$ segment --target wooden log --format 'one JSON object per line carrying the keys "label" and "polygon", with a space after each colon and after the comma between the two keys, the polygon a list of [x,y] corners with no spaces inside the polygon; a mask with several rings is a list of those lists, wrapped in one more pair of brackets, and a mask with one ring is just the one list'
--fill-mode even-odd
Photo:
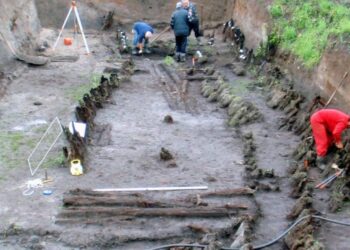
{"label": "wooden log", "polygon": [[114,207],[122,206],[131,207],[150,208],[154,208],[159,207],[157,208],[180,207],[193,207],[193,204],[176,201],[165,201],[165,202],[136,197],[116,196],[115,197],[111,196],[105,197],[78,195],[80,196],[70,195],[64,197],[63,202],[64,206],[69,207],[95,206],[103,206],[107,207],[116,206]]}
{"label": "wooden log", "polygon": [[99,189],[95,189],[92,191],[101,192],[134,192],[141,191],[139,192],[148,191],[165,191],[163,192],[170,191],[175,191],[194,190],[205,190],[209,188],[206,186],[190,186],[188,187],[154,187],[134,188],[119,188]]}
{"label": "wooden log", "polygon": [[[192,208],[198,206],[202,204],[187,203],[190,201],[189,200],[183,201],[184,200],[164,201],[148,200],[143,198],[123,197],[114,198],[110,197],[102,197],[80,196],[68,196],[63,199],[63,203],[65,207],[93,207],[91,206],[100,207],[128,207],[151,208],[172,208],[176,207],[183,208]],[[224,208],[231,209],[231,208],[236,209],[238,205],[228,203],[223,206]],[[248,209],[248,206],[243,205],[239,205],[239,208],[244,209]]]}
{"label": "wooden log", "polygon": [[212,76],[187,76],[186,80],[187,79],[189,81],[199,81],[210,80],[214,81],[218,80],[218,77]]}
{"label": "wooden log", "polygon": [[103,207],[92,207],[88,208],[84,207],[74,208],[70,208],[66,209],[60,213],[59,218],[77,218],[79,217],[88,218],[96,216],[100,218],[112,217],[119,216],[142,217],[155,217],[159,216],[170,217],[225,217],[231,215],[236,215],[239,210],[248,208],[246,205],[230,205],[230,208],[220,207],[203,207],[181,208],[178,207],[174,208],[144,208],[122,207],[113,207],[109,208]]}
{"label": "wooden log", "polygon": [[112,192],[98,192],[88,189],[73,189],[75,190],[71,190],[66,194],[75,195],[84,195],[89,196],[108,197],[142,197],[144,196],[140,193],[120,193],[116,194]]}
{"label": "wooden log", "polygon": [[256,192],[253,189],[246,187],[242,188],[230,189],[217,190],[203,193],[200,193],[200,197],[220,196],[227,196],[225,197],[244,195],[252,195]]}

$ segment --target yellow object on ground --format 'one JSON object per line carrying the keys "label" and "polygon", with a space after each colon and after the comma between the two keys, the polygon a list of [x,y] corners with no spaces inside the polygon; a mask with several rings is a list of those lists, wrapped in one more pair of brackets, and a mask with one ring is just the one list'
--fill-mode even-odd
{"label": "yellow object on ground", "polygon": [[76,160],[72,160],[71,163],[70,171],[73,176],[78,176],[83,174],[83,166],[81,165],[81,161],[78,159],[74,159]]}

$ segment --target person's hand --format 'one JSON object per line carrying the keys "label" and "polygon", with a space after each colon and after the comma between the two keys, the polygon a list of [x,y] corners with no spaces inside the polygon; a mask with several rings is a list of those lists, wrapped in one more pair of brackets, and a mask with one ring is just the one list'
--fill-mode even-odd
{"label": "person's hand", "polygon": [[344,147],[343,143],[340,141],[341,142],[336,142],[335,145],[338,149],[343,149]]}

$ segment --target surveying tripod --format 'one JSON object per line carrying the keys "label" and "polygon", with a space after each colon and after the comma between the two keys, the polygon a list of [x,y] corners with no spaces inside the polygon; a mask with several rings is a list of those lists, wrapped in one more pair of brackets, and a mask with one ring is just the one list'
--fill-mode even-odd
{"label": "surveying tripod", "polygon": [[74,11],[75,16],[79,26],[80,31],[81,31],[84,43],[87,53],[88,54],[90,54],[90,51],[87,42],[84,32],[83,28],[79,14],[75,0],[73,0],[71,4],[71,6],[66,18],[61,29],[58,37],[53,47],[54,50],[56,48],[61,36],[66,25],[72,12]]}

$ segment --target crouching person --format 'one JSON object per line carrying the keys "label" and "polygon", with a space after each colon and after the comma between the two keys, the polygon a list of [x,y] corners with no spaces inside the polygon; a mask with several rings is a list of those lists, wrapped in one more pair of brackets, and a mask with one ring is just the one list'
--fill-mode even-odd
{"label": "crouching person", "polygon": [[151,53],[151,52],[148,47],[149,40],[152,36],[154,32],[153,28],[148,24],[143,22],[136,22],[133,27],[134,38],[133,41],[133,46],[132,53],[133,55],[142,54],[143,52],[147,54]]}
{"label": "crouching person", "polygon": [[315,141],[317,156],[317,164],[320,168],[324,168],[328,161],[327,162],[326,156],[330,147],[334,144],[338,149],[343,149],[344,146],[341,138],[342,132],[346,129],[350,127],[350,116],[338,110],[332,109],[323,109],[318,111],[312,115],[310,120],[314,139]]}
{"label": "crouching person", "polygon": [[189,28],[188,11],[182,8],[181,2],[176,5],[176,10],[173,12],[170,25],[173,30],[175,35],[176,47],[176,52],[175,56],[177,61],[185,62],[186,60],[186,56],[187,38],[189,34],[190,29]]}

